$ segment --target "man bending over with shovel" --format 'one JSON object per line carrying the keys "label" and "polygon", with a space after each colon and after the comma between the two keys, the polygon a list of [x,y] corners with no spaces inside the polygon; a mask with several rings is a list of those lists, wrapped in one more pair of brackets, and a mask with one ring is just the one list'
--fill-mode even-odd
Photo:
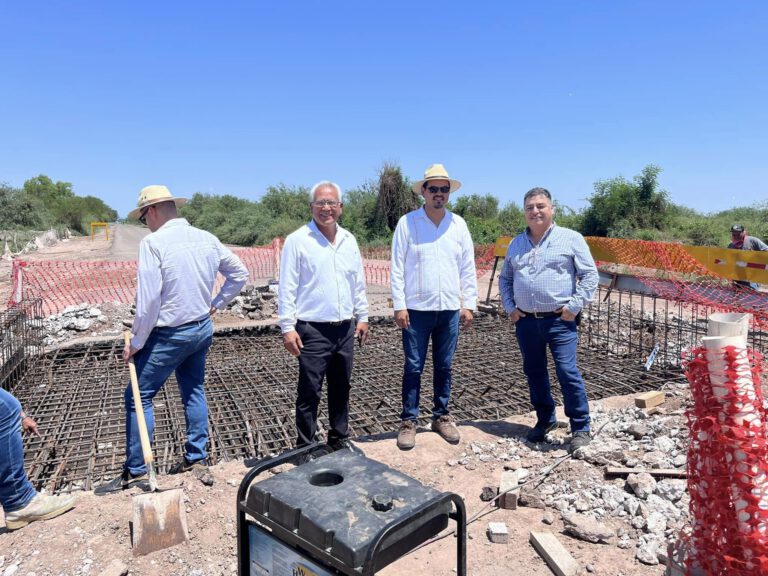
{"label": "man bending over with shovel", "polygon": [[[223,309],[240,291],[248,279],[248,273],[243,263],[212,234],[193,227],[183,218],[178,217],[176,208],[187,201],[182,198],[174,198],[165,186],[154,185],[144,188],[139,195],[138,208],[129,213],[128,218],[137,219],[152,232],[141,241],[139,249],[137,298],[132,340],[124,347],[123,360],[134,359],[142,405],[150,439],[154,428],[152,400],[175,370],[185,412],[187,438],[184,458],[169,470],[171,474],[184,472],[196,465],[205,465],[207,457],[206,446],[208,439],[208,410],[203,386],[206,355],[212,341],[212,315],[218,309]],[[125,393],[127,417],[126,426],[126,461],[121,475],[96,489],[95,494],[105,494],[126,489],[149,479],[142,451],[133,394],[129,385]],[[218,272],[225,276],[225,282],[217,296],[212,299],[213,286]]]}

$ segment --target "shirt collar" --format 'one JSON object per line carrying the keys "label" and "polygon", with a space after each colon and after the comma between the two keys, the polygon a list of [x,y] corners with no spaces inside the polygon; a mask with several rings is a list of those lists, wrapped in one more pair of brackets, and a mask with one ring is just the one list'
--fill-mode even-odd
{"label": "shirt collar", "polygon": [[179,217],[166,221],[161,227],[156,230],[156,232],[163,229],[176,227],[183,226],[189,226],[189,222],[184,218]]}
{"label": "shirt collar", "polygon": [[[541,245],[545,241],[555,228],[556,226],[554,220],[548,229],[547,229],[542,237],[536,245]],[[533,245],[530,234],[530,228],[526,227],[525,235],[529,242]]]}
{"label": "shirt collar", "polygon": [[[311,234],[321,235],[324,239],[325,237],[323,234],[317,226],[317,225],[313,218],[307,225],[309,229]],[[347,231],[336,223],[336,244],[346,235]]]}

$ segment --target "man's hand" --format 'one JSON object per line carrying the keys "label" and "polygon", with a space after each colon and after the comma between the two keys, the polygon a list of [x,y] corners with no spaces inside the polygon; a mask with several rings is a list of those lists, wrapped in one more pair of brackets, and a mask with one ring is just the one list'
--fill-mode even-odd
{"label": "man's hand", "polygon": [[396,325],[402,329],[408,329],[410,325],[409,318],[408,310],[404,309],[402,310],[396,310],[394,313],[394,318]]}
{"label": "man's hand", "polygon": [[217,311],[218,310],[215,306],[211,306],[209,312],[209,316],[213,316]]}
{"label": "man's hand", "polygon": [[521,318],[526,316],[523,312],[516,308],[513,312],[508,315],[509,319],[512,323],[517,323],[517,321]]}
{"label": "man's hand", "polygon": [[369,335],[369,326],[367,322],[358,322],[356,325],[355,334],[355,338],[357,338],[359,342],[359,346],[361,347],[367,343]]}
{"label": "man's hand", "polygon": [[138,351],[138,349],[133,347],[129,344],[124,345],[123,354],[123,360],[127,363],[133,355],[134,356]]}
{"label": "man's hand", "polygon": [[29,416],[25,416],[22,420],[21,425],[22,423],[22,428],[24,432],[31,433],[39,437],[41,436],[38,429],[37,423]]}
{"label": "man's hand", "polygon": [[561,319],[565,321],[575,321],[576,315],[567,308],[566,307],[562,307],[555,311],[561,313]]}
{"label": "man's hand", "polygon": [[286,350],[292,355],[296,357],[300,356],[303,345],[299,333],[294,330],[283,334],[283,343]]}
{"label": "man's hand", "polygon": [[469,309],[463,308],[460,312],[460,319],[461,327],[465,329],[471,327],[474,318],[473,311]]}

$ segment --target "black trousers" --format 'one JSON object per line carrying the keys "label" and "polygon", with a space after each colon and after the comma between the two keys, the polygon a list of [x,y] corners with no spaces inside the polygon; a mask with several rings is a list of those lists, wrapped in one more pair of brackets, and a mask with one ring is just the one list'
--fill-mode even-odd
{"label": "black trousers", "polygon": [[355,322],[351,320],[338,325],[315,322],[297,321],[296,329],[302,341],[303,345],[299,358],[299,376],[296,405],[297,447],[301,447],[314,442],[317,430],[316,424],[321,394],[323,379],[327,379],[327,391],[329,428],[327,441],[331,444],[348,436],[349,400],[350,382],[353,363]]}

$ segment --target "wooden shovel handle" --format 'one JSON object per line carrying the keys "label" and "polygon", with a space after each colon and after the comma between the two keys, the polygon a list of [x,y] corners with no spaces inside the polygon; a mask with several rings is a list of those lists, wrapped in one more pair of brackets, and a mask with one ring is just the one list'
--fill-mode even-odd
{"label": "wooden shovel handle", "polygon": [[[143,456],[145,464],[149,464],[153,462],[153,456],[140,395],[136,370],[133,357],[131,357],[128,362],[129,371],[134,405],[136,413]],[[125,331],[124,336],[126,346],[130,346],[131,335],[131,331]]]}

